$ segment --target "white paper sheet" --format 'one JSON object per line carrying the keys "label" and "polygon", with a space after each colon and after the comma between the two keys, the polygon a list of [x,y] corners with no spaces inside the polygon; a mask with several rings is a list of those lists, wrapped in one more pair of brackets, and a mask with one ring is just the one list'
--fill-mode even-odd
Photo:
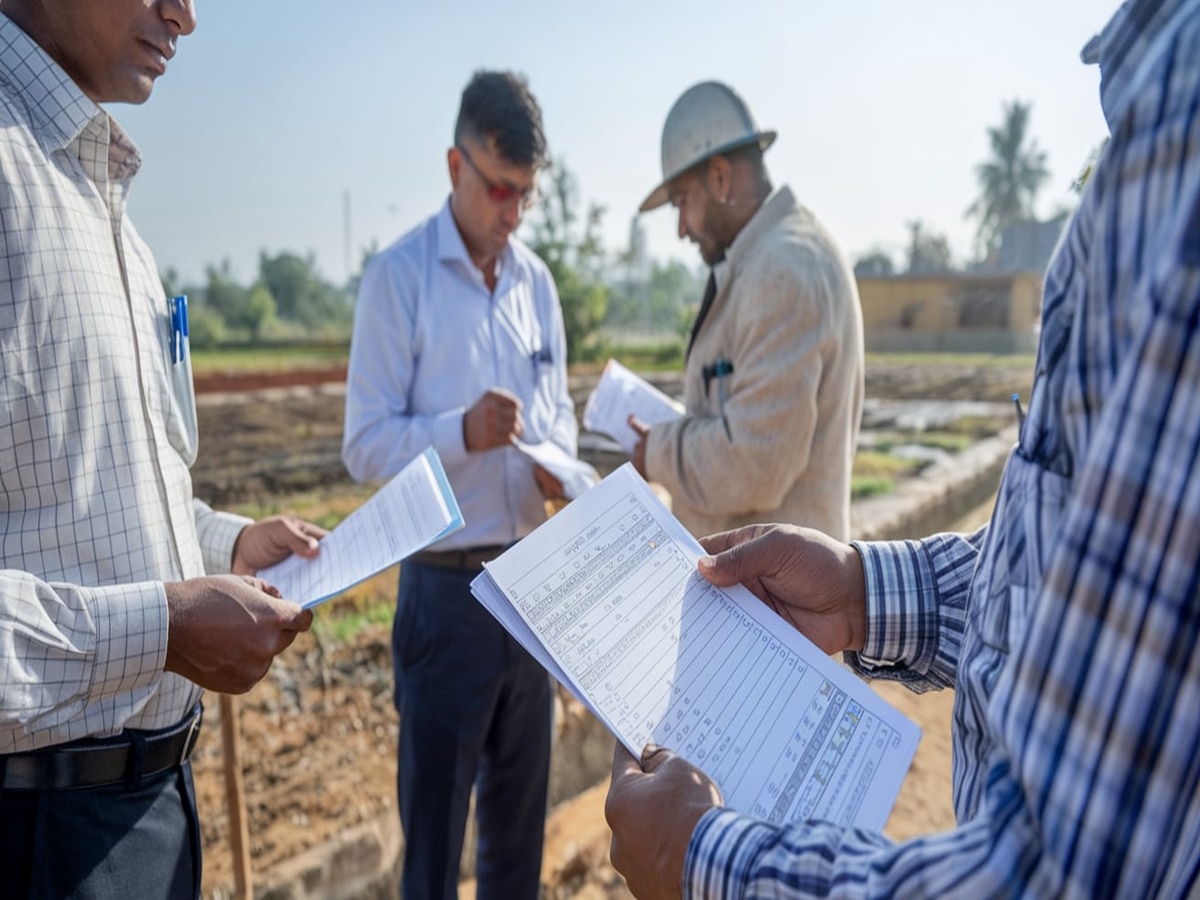
{"label": "white paper sheet", "polygon": [[437,453],[431,446],[405,467],[321,540],[318,556],[311,561],[294,555],[256,575],[277,587],[283,596],[307,608],[317,605],[462,527],[462,516]]}
{"label": "white paper sheet", "polygon": [[538,463],[552,475],[559,480],[563,487],[565,497],[569,500],[574,500],[600,480],[597,471],[589,464],[569,455],[560,447],[551,441],[531,444],[518,441],[513,443],[517,449]]}
{"label": "white paper sheet", "polygon": [[819,650],[744,588],[720,589],[708,584],[695,569],[702,550],[627,463],[487,567],[471,586],[478,599],[562,683],[587,705],[635,756],[649,742],[672,748],[716,780],[729,807],[778,823],[811,818],[875,829],[883,827],[919,741],[919,729],[846,669]]}
{"label": "white paper sheet", "polygon": [[637,441],[637,435],[628,424],[628,416],[632,413],[645,424],[652,425],[678,418],[683,414],[682,406],[655,387],[613,359],[609,359],[599,381],[586,402],[582,424],[589,430],[606,434],[613,438],[627,455],[632,453]]}

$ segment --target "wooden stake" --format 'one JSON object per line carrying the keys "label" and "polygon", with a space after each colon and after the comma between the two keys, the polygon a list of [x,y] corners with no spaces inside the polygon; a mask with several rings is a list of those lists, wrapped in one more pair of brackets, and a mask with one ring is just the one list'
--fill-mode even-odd
{"label": "wooden stake", "polygon": [[244,795],[239,712],[235,696],[220,694],[222,748],[230,845],[233,859],[234,884],[236,900],[252,900],[253,896],[248,826]]}

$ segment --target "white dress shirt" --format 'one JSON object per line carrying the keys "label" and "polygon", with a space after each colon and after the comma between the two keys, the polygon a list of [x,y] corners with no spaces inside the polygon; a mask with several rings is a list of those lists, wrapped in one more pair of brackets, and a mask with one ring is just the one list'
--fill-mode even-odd
{"label": "white dress shirt", "polygon": [[175,724],[196,704],[201,689],[181,677],[164,673],[169,616],[162,582],[228,570],[235,538],[246,521],[193,502],[189,471],[196,445],[190,374],[169,361],[170,318],[154,259],[125,215],[126,194],[141,161],[138,151],[112,118],[87,98],[63,71],[11,21],[0,14],[0,754],[117,732],[124,726],[154,729]]}
{"label": "white dress shirt", "polygon": [[385,480],[431,445],[438,451],[465,519],[465,527],[436,545],[436,550],[509,543],[525,535],[546,518],[529,459],[511,446],[470,454],[464,445],[463,416],[490,387],[506,388],[522,401],[526,443],[552,441],[573,457],[576,453],[577,424],[567,384],[565,335],[557,291],[546,265],[525,245],[513,237],[499,260],[496,287],[491,292],[468,254],[447,202],[441,211],[373,257],[365,270],[358,297],[349,365],[343,460],[356,480]]}

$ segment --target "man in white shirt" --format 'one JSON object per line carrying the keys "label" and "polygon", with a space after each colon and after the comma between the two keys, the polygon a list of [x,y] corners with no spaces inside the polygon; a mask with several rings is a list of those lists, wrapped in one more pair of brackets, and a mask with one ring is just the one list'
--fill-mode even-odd
{"label": "man in white shirt", "polygon": [[523,78],[504,72],[479,72],[465,88],[448,162],[452,191],[443,209],[374,257],[366,267],[358,299],[349,368],[343,459],[356,480],[387,479],[431,444],[438,450],[466,521],[463,529],[402,565],[393,640],[397,708],[400,715],[398,790],[406,844],[402,892],[406,898],[457,897],[458,872],[471,788],[476,788],[478,898],[517,900],[538,896],[550,745],[551,697],[548,675],[472,597],[468,586],[482,565],[545,520],[544,500],[562,495],[559,482],[511,445],[518,440],[533,444],[550,441],[574,457],[577,425],[567,385],[565,336],[557,291],[547,268],[513,233],[534,196],[536,175],[547,159],[540,111]]}
{"label": "man in white shirt", "polygon": [[0,867],[6,895],[91,898],[195,897],[200,885],[199,833],[188,757],[198,731],[201,688],[245,692],[265,674],[273,658],[312,622],[310,615],[249,575],[293,552],[313,555],[322,529],[276,516],[256,525],[194,501],[188,467],[195,457],[195,416],[186,344],[173,343],[172,320],[152,256],[125,215],[126,196],[141,159],[135,146],[98,102],[143,102],[195,21],[191,0],[4,0],[0,5]]}

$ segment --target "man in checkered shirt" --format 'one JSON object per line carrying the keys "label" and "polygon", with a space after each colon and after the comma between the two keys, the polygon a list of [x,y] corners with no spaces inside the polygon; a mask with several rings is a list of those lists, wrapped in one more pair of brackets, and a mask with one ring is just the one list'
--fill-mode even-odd
{"label": "man in checkered shirt", "polygon": [[613,830],[612,859],[639,898],[680,897],[1186,897],[1200,892],[1200,510],[1200,0],[1129,0],[1084,54],[1101,65],[1101,102],[1112,133],[1046,275],[1036,382],[1018,444],[1008,461],[991,524],[974,535],[939,535],[919,541],[845,544],[796,528],[757,526],[709,538],[699,571],[718,585],[743,582],[828,652],[846,651],[848,662],[866,676],[899,679],[916,690],[954,687],[954,830],[899,843],[877,834],[810,820],[780,827],[720,807],[716,786],[681,757],[649,747],[639,761],[618,747],[606,811]]}
{"label": "man in checkered shirt", "polygon": [[294,552],[312,556],[323,530],[287,517],[275,517],[256,524],[194,502],[188,468],[196,454],[196,425],[187,342],[179,342],[152,256],[125,215],[126,196],[140,161],[138,150],[98,102],[143,102],[195,20],[191,0],[4,0],[0,5],[0,869],[5,897],[194,898],[200,886],[199,831],[188,757],[198,731],[201,688],[233,693],[248,690],[313,617],[250,575]]}

